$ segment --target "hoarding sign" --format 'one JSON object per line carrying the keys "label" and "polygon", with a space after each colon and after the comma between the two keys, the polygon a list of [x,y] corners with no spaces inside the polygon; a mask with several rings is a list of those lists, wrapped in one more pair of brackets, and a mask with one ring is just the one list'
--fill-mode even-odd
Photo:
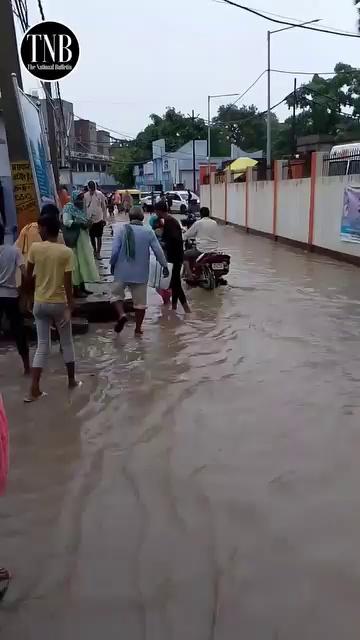
{"label": "hoarding sign", "polygon": [[341,223],[341,240],[349,242],[360,243],[360,188],[346,186],[344,192],[343,209]]}
{"label": "hoarding sign", "polygon": [[17,217],[17,222],[18,230],[20,230],[27,224],[37,219],[39,210],[37,200],[34,184],[31,164],[27,161],[11,162],[11,168]]}

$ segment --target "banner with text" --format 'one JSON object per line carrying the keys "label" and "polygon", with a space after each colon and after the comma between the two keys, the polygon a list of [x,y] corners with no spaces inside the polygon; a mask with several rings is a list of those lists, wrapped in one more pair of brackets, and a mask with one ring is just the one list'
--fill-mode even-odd
{"label": "banner with text", "polygon": [[18,221],[17,222],[19,232],[25,225],[37,220],[39,210],[33,177],[31,164],[27,161],[11,162],[11,168],[16,209]]}
{"label": "banner with text", "polygon": [[341,223],[341,239],[344,241],[360,243],[360,188],[347,186],[349,187],[345,187],[344,194],[343,209]]}

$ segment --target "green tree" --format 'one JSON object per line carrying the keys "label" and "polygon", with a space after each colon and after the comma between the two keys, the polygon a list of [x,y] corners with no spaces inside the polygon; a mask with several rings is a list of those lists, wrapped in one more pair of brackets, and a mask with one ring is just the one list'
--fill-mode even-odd
{"label": "green tree", "polygon": [[158,139],[164,138],[167,151],[174,151],[190,140],[195,139],[206,139],[207,135],[207,128],[205,122],[202,118],[197,118],[193,121],[191,117],[183,114],[179,111],[176,111],[174,107],[167,107],[165,114],[162,116],[152,113],[150,116],[151,123],[142,131],[137,136],[135,142],[136,149],[141,149],[146,156],[151,157],[152,149],[152,142]]}
{"label": "green tree", "polygon": [[135,149],[129,146],[130,147],[123,147],[112,151],[112,158],[113,160],[111,170],[112,174],[120,185],[123,187],[129,187],[133,186],[134,180],[133,171],[134,163],[136,162],[135,157]]}
{"label": "green tree", "polygon": [[219,129],[220,140],[236,144],[246,151],[253,151],[265,149],[266,143],[266,119],[264,114],[260,113],[255,105],[246,106],[244,105],[239,107],[231,104],[229,105],[223,105],[219,107],[217,116],[213,120],[213,125]]}
{"label": "green tree", "polygon": [[[320,134],[330,134],[341,139],[347,132],[356,133],[360,127],[360,72],[349,65],[339,62],[334,69],[335,73],[333,77],[326,79],[316,74],[309,83],[303,85],[297,90],[296,100],[297,106],[301,108],[301,113],[297,115],[296,122],[297,135]],[[289,108],[293,106],[295,95],[291,94],[287,101]]]}
{"label": "green tree", "polygon": [[167,107],[164,115],[160,116],[154,113],[150,115],[150,124],[143,131],[139,132],[135,140],[129,142],[128,146],[114,151],[112,155],[114,159],[112,171],[114,176],[122,185],[129,186],[133,185],[133,167],[136,162],[140,163],[148,161],[152,158],[152,143],[158,139],[165,138],[166,151],[174,151],[190,140],[195,139],[207,139],[207,127],[205,121],[201,118],[195,118],[193,121],[190,116],[182,114],[173,107]]}

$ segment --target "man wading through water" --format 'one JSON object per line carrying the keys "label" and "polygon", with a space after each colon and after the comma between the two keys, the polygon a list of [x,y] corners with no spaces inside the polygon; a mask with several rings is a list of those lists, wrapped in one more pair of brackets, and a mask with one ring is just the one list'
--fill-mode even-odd
{"label": "man wading through water", "polygon": [[129,288],[132,295],[136,322],[135,333],[136,337],[142,335],[142,326],[147,306],[147,286],[149,274],[150,248],[154,254],[157,260],[163,268],[164,276],[168,277],[169,273],[165,256],[163,251],[153,230],[148,226],[143,226],[144,215],[140,207],[133,207],[129,213],[130,224],[119,224],[115,226],[110,264],[112,273],[114,277],[111,300],[117,311],[119,320],[115,326],[115,332],[120,333],[128,320],[124,310],[125,288]]}
{"label": "man wading through water", "polygon": [[190,313],[190,308],[188,304],[187,299],[182,287],[181,278],[181,274],[184,256],[183,240],[181,227],[179,223],[173,216],[169,215],[166,202],[159,201],[155,206],[155,212],[159,219],[159,224],[162,231],[161,241],[165,251],[168,262],[173,264],[172,276],[170,286],[172,293],[172,309],[176,311],[178,300],[182,305],[185,313]]}
{"label": "man wading through water", "polygon": [[107,216],[107,208],[106,199],[103,193],[97,189],[94,181],[88,181],[88,190],[84,195],[84,205],[85,211],[91,223],[90,232],[90,239],[93,247],[95,259],[101,260],[102,238]]}

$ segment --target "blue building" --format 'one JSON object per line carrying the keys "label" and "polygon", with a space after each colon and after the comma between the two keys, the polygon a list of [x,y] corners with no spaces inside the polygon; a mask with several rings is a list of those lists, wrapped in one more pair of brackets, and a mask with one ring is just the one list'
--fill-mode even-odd
{"label": "blue building", "polygon": [[[153,142],[152,149],[153,159],[146,163],[135,165],[134,170],[135,185],[138,190],[148,191],[157,185],[162,185],[163,191],[173,190],[175,186],[181,184],[186,189],[194,190],[193,153],[193,141],[191,140],[174,152],[167,152],[164,138]],[[207,140],[195,140],[195,178],[196,186],[195,191],[199,192],[199,166],[208,163],[207,148]],[[231,156],[225,157],[211,157],[211,163],[216,165],[220,169],[224,162],[246,156],[258,159],[263,155],[262,151],[250,154],[243,151],[235,145],[231,145]]]}

